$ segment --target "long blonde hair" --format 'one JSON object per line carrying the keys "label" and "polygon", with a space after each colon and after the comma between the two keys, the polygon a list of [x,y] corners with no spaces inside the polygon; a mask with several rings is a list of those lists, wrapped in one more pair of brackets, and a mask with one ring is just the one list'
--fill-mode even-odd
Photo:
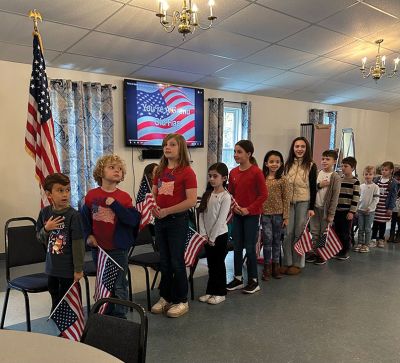
{"label": "long blonde hair", "polygon": [[[163,140],[162,147],[164,148],[169,140],[174,139],[178,144],[178,162],[177,169],[185,167],[190,165],[189,155],[186,142],[183,136],[175,133],[172,133],[165,136]],[[163,153],[163,155],[158,166],[156,170],[155,175],[156,177],[160,177],[164,169],[168,167],[168,160]]]}

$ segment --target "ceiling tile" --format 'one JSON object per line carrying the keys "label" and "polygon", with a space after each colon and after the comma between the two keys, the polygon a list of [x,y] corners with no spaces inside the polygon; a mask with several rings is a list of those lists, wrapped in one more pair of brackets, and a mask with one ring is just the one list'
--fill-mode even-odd
{"label": "ceiling tile", "polygon": [[286,95],[293,92],[293,90],[289,89],[270,86],[263,84],[259,84],[255,85],[248,88],[243,92],[247,93],[265,96],[272,97],[281,98],[285,98]]}
{"label": "ceiling tile", "polygon": [[[23,46],[11,44],[0,42],[0,59],[2,60],[20,63],[24,63],[31,64],[33,60],[33,53],[32,46]],[[50,66],[49,60],[54,58],[61,53],[55,51],[47,50],[45,53],[46,66]]]}
{"label": "ceiling tile", "polygon": [[297,66],[305,63],[316,58],[317,56],[312,54],[276,45],[273,45],[254,54],[249,57],[244,59],[244,61],[261,65],[265,66],[269,66],[287,70],[293,68]]}
{"label": "ceiling tile", "polygon": [[353,99],[354,100],[360,100],[375,96],[377,94],[377,90],[370,88],[360,86],[358,87],[352,88],[347,91],[341,92],[340,96],[347,98]]}
{"label": "ceiling tile", "polygon": [[[65,50],[84,36],[88,34],[88,30],[73,27],[50,22],[47,21],[40,24],[40,30],[42,37],[44,49],[59,50]],[[0,41],[22,45],[32,45],[32,22],[25,16],[3,13],[5,12],[0,12]]]}
{"label": "ceiling tile", "polygon": [[[133,38],[140,40],[148,41],[166,45],[177,46],[182,43],[182,35],[175,31],[169,34],[164,31],[153,11],[130,6],[126,6],[110,18],[96,29],[102,31],[112,34]],[[146,21],[137,21],[140,19],[146,19]]]}
{"label": "ceiling tile", "polygon": [[177,71],[167,70],[161,68],[145,66],[139,70],[130,75],[132,77],[148,80],[157,81],[165,83],[190,84],[204,77],[203,75],[196,74]]}
{"label": "ceiling tile", "polygon": [[234,61],[228,59],[211,55],[207,55],[180,49],[176,49],[163,56],[150,64],[152,66],[193,73],[203,74],[205,75],[210,74],[229,65]]}
{"label": "ceiling tile", "polygon": [[[213,9],[213,13],[217,18],[215,24],[223,20],[242,9],[249,5],[249,2],[245,0],[217,0]],[[208,0],[202,0],[195,2],[199,10],[199,18],[202,25],[208,23],[207,18],[209,14]],[[154,0],[135,0],[130,4],[132,5],[150,10],[154,12],[158,11],[158,1]],[[172,14],[172,11],[182,9],[182,0],[166,0],[169,6],[168,15]]]}
{"label": "ceiling tile", "polygon": [[242,80],[244,81],[258,83],[283,73],[283,71],[275,68],[264,67],[262,66],[240,62],[236,62],[229,66],[217,72],[216,71],[216,76]]}
{"label": "ceiling tile", "polygon": [[270,79],[262,82],[268,85],[297,90],[305,87],[315,83],[320,79],[314,76],[310,76],[292,72],[286,72],[282,74]]}
{"label": "ceiling tile", "polygon": [[301,21],[255,4],[254,3],[219,24],[220,27],[227,30],[244,35],[271,42],[275,42],[295,33],[309,25],[308,23]]}
{"label": "ceiling tile", "polygon": [[316,26],[312,26],[280,42],[278,44],[303,51],[304,51],[319,55],[322,55],[333,50],[343,46],[353,41],[353,39],[329,30]]}
{"label": "ceiling tile", "polygon": [[318,24],[335,31],[354,37],[363,37],[369,34],[376,32],[381,29],[385,28],[397,22],[399,20],[392,17],[371,8],[362,3],[359,3],[322,21]]}
{"label": "ceiling tile", "polygon": [[224,90],[231,91],[237,91],[242,92],[248,88],[255,85],[255,83],[246,82],[238,80],[224,78],[222,77],[204,77],[204,78],[194,83],[194,85],[202,87],[207,87],[207,88]]}
{"label": "ceiling tile", "polygon": [[315,83],[310,86],[305,87],[304,90],[307,91],[332,95],[339,95],[343,92],[346,91],[346,92],[355,87],[354,85],[350,85],[345,83],[328,80],[323,80]]}
{"label": "ceiling tile", "polygon": [[372,43],[379,39],[384,39],[384,41],[381,45],[381,48],[387,49],[399,53],[400,51],[400,43],[399,24],[395,24],[385,28],[368,36],[364,37],[363,39]]}
{"label": "ceiling tile", "polygon": [[128,75],[141,67],[141,65],[104,59],[95,58],[91,57],[72,54],[65,53],[50,62],[50,66],[60,68],[77,70],[87,72],[107,74],[124,76]]}
{"label": "ceiling tile", "polygon": [[305,20],[315,23],[357,2],[354,0],[346,0],[324,1],[323,6],[321,6],[321,0],[300,0],[302,1],[294,0],[258,0],[257,2],[268,7]]}
{"label": "ceiling tile", "polygon": [[202,53],[212,54],[235,59],[240,59],[268,46],[269,43],[239,35],[230,33],[216,29],[212,29],[205,31],[196,37],[185,42],[179,47],[181,48],[196,51]]}
{"label": "ceiling tile", "polygon": [[305,91],[294,91],[286,96],[290,99],[301,101],[317,103],[322,103],[325,99],[329,97],[330,95]]}
{"label": "ceiling tile", "polygon": [[165,46],[127,38],[106,34],[96,32],[92,32],[68,51],[71,53],[111,59],[122,61],[144,64],[153,60],[168,52],[173,48]]}
{"label": "ceiling tile", "polygon": [[397,0],[364,0],[364,4],[369,4],[383,11],[398,17],[399,19],[400,17],[400,2]]}
{"label": "ceiling tile", "polygon": [[317,59],[300,66],[293,69],[294,72],[326,78],[332,77],[336,75],[354,68],[353,65],[338,61],[333,60],[328,58],[321,57]]}
{"label": "ceiling tile", "polygon": [[[11,1],[5,0],[0,0],[0,10],[10,11],[19,13],[25,16],[25,21],[29,23],[26,16],[30,7],[35,8],[40,10],[44,21],[54,21],[66,24],[79,26],[87,28],[93,28],[117,10],[123,5],[119,3],[106,0],[87,0],[83,1],[79,0],[68,0],[68,2],[51,0],[38,0],[32,1],[32,5],[28,5],[28,1],[18,0]],[[38,28],[42,29],[41,24]],[[33,25],[31,21],[29,25]]]}
{"label": "ceiling tile", "polygon": [[358,86],[361,85],[368,83],[368,80],[367,80],[363,78],[362,77],[361,73],[358,67],[348,71],[344,72],[336,75],[331,78],[332,80]]}

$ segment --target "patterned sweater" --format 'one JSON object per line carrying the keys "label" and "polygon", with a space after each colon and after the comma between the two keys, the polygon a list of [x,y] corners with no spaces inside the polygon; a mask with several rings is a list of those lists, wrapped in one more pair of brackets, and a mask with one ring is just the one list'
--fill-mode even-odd
{"label": "patterned sweater", "polygon": [[263,207],[263,215],[271,215],[282,214],[284,219],[289,219],[289,208],[290,204],[289,193],[290,191],[288,181],[283,175],[280,179],[268,179],[267,177],[265,182],[267,187],[268,193],[268,199],[264,202]]}
{"label": "patterned sweater", "polygon": [[358,179],[352,176],[350,178],[342,176],[341,183],[339,198],[337,206],[337,211],[348,211],[352,213],[356,213],[360,196],[360,183]]}

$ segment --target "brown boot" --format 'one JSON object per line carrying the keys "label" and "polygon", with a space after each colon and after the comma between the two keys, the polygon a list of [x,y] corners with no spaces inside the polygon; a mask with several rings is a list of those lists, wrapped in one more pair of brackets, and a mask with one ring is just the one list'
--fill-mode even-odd
{"label": "brown boot", "polygon": [[271,277],[271,262],[264,264],[264,268],[262,274],[262,280],[265,281],[269,281]]}
{"label": "brown boot", "polygon": [[278,262],[273,262],[272,267],[272,277],[276,279],[280,279],[282,278],[282,274],[280,272],[280,267]]}
{"label": "brown boot", "polygon": [[288,275],[297,275],[301,273],[301,269],[299,267],[295,266],[292,266],[288,269],[287,274]]}
{"label": "brown boot", "polygon": [[288,266],[282,265],[279,270],[281,274],[287,274],[287,272],[290,266]]}

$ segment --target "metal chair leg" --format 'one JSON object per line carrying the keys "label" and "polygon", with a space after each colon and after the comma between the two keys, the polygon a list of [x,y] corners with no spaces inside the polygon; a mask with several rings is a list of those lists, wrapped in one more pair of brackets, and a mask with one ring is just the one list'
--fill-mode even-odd
{"label": "metal chair leg", "polygon": [[144,270],[145,270],[146,284],[147,301],[148,311],[151,311],[151,305],[150,290],[149,273],[147,267],[143,266]]}
{"label": "metal chair leg", "polygon": [[0,328],[0,329],[4,329],[5,318],[6,316],[6,312],[8,304],[9,296],[10,292],[10,288],[8,286],[6,292],[5,296],[3,308],[1,321]]}
{"label": "metal chair leg", "polygon": [[159,272],[159,270],[156,270],[156,272],[151,286],[151,290],[153,290],[155,286],[155,282],[156,283]]}
{"label": "metal chair leg", "polygon": [[[132,288],[131,273],[129,267],[129,265],[127,271],[128,287],[129,299],[132,303],[133,301],[133,295]],[[130,309],[131,313],[133,310],[133,309],[131,306]]]}
{"label": "metal chair leg", "polygon": [[90,303],[90,292],[89,281],[88,276],[84,274],[85,289],[86,295],[87,309],[87,313],[89,317],[89,315],[91,306]]}
{"label": "metal chair leg", "polygon": [[31,332],[31,327],[30,312],[29,299],[28,294],[24,289],[22,292],[24,296],[25,301],[26,319],[27,331],[30,332]]}

